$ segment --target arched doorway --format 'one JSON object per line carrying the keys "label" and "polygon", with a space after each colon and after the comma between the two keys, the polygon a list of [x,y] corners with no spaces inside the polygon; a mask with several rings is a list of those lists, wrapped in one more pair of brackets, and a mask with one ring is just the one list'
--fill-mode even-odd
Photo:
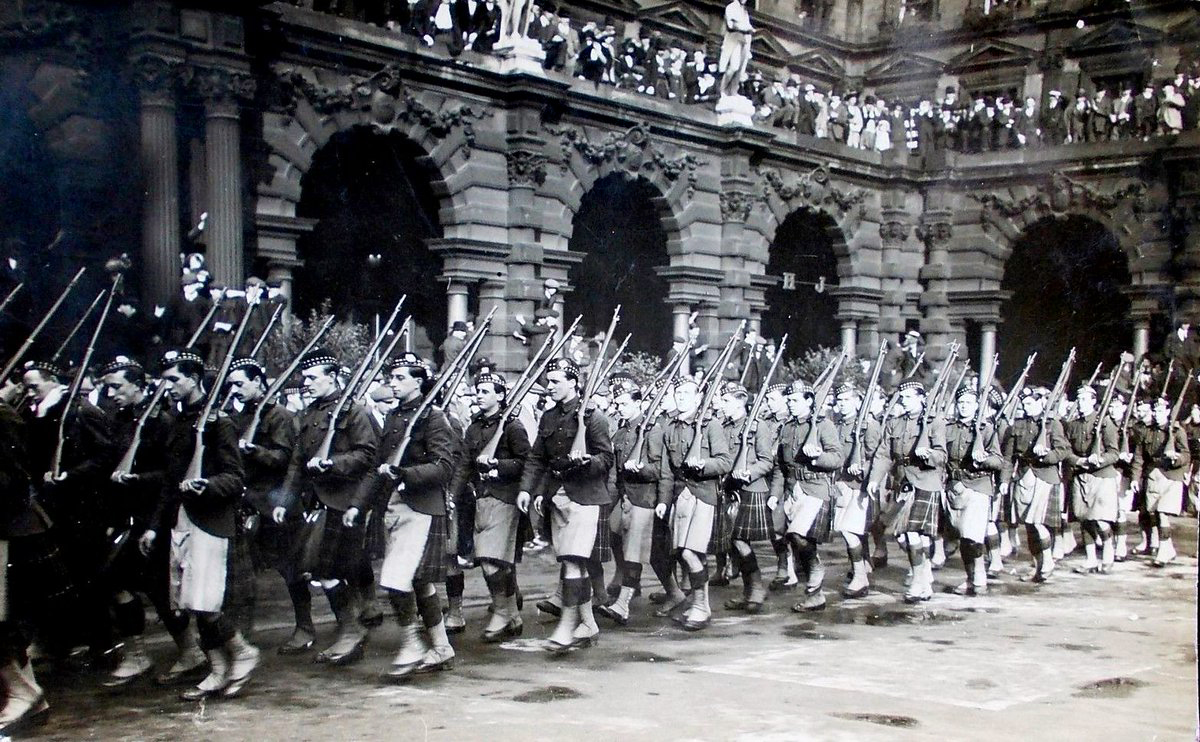
{"label": "arched doorway", "polygon": [[312,166],[304,176],[297,215],[318,220],[313,231],[299,240],[298,251],[305,264],[295,277],[295,309],[304,314],[326,302],[338,316],[372,325],[377,314],[385,317],[401,294],[408,294],[404,311],[412,316],[416,328],[414,349],[426,355],[446,336],[446,290],[439,280],[441,260],[427,248],[426,240],[443,235],[438,216],[438,201],[430,186],[434,176],[421,148],[397,132],[382,133],[363,126],[336,134],[313,158]]}
{"label": "arched doorway", "polygon": [[806,209],[801,209],[790,213],[777,230],[769,251],[768,274],[776,281],[765,293],[766,308],[761,321],[761,334],[770,339],[780,339],[785,333],[789,335],[787,355],[794,358],[805,350],[820,347],[840,348],[839,328],[836,321],[837,301],[829,289],[838,285],[837,259],[834,250],[834,241],[838,228],[836,222],[826,214]]}
{"label": "arched doorway", "polygon": [[583,332],[589,336],[605,330],[616,305],[622,305],[622,319],[617,334],[633,333],[627,350],[663,355],[671,348],[672,332],[670,311],[665,302],[669,287],[654,269],[670,263],[666,248],[666,235],[657,203],[663,197],[648,181],[612,174],[601,179],[586,193],[574,218],[569,250],[584,253],[584,259],[570,271],[569,278],[573,288],[565,302],[566,323],[581,314]]}
{"label": "arched doorway", "polygon": [[1128,321],[1130,302],[1121,290],[1131,283],[1127,258],[1114,235],[1105,226],[1089,218],[1075,215],[1060,219],[1047,218],[1030,225],[1017,240],[1006,263],[1001,288],[1011,293],[1011,298],[1002,308],[999,334],[1000,378],[1007,380],[1017,376],[1029,352],[1040,353],[1032,376],[1040,383],[1052,383],[1070,348],[1075,346],[1077,355],[1075,379],[1087,378],[1101,361],[1110,369],[1122,351],[1131,347],[1131,328]]}

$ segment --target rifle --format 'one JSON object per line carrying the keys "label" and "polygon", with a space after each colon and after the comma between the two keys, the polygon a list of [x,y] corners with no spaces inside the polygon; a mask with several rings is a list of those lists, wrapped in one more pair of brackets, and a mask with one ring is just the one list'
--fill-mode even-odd
{"label": "rifle", "polygon": [[220,306],[224,299],[227,289],[223,288],[218,290],[217,296],[213,299],[212,304],[202,321],[190,337],[185,347],[190,348],[194,347],[219,310]]}
{"label": "rifle", "polygon": [[706,372],[700,381],[699,386],[702,390],[707,388],[715,380],[719,381],[728,362],[732,355],[732,351],[735,346],[735,339],[739,337],[745,326],[745,321],[742,321],[739,328],[725,345],[712,366]]}
{"label": "rifle", "polygon": [[274,328],[281,315],[284,306],[281,302],[277,306],[266,326],[247,357],[254,359],[262,349],[271,332]]}
{"label": "rifle", "polygon": [[51,357],[51,362],[57,363],[76,335],[86,322],[90,318],[91,314],[107,294],[107,290],[101,290],[85,312],[73,326],[65,338],[60,344],[55,352]]}
{"label": "rifle", "polygon": [[1102,396],[1102,400],[1097,412],[1089,455],[1100,456],[1103,452],[1102,428],[1115,392],[1120,373],[1124,368],[1125,364],[1133,361],[1132,355],[1123,352],[1116,368],[1115,368]]}
{"label": "rifle", "polygon": [[386,335],[386,328],[390,328],[395,321],[407,297],[403,295],[397,303],[382,330],[364,354],[331,411],[328,428],[313,457],[320,461],[329,461],[338,420],[341,415],[354,396],[355,392],[380,345]]}
{"label": "rifle", "polygon": [[1086,386],[1092,386],[1095,382],[1099,375],[1105,363],[1099,362],[1096,367],[1089,379]]}
{"label": "rifle", "polygon": [[[756,394],[740,434],[739,449],[733,467],[731,471],[736,473],[747,470],[749,466],[749,456],[751,428],[757,420],[766,397],[768,388],[782,356],[782,352],[778,352],[772,362],[768,371],[761,381],[760,389]],[[786,333],[781,340],[779,345],[780,351],[785,347],[788,337]]]}
{"label": "rifle", "polygon": [[1167,394],[1169,386],[1173,373],[1175,365],[1175,360],[1173,357],[1169,362],[1168,368],[1164,378],[1162,390],[1160,396],[1165,397]]}
{"label": "rifle", "polygon": [[988,456],[986,442],[982,432],[985,415],[987,408],[987,395],[992,385],[998,365],[999,358],[998,354],[994,354],[990,366],[985,375],[980,377],[980,382],[977,393],[977,409],[973,424],[973,438],[970,453],[972,460],[976,462],[983,462]]}
{"label": "rifle", "polygon": [[970,369],[969,362],[964,361],[962,370],[958,376],[953,387],[947,387],[947,391],[944,395],[942,407],[942,413],[943,417],[947,417],[952,413],[955,397],[958,391],[962,386]]}
{"label": "rifle", "polygon": [[424,396],[406,426],[400,443],[387,460],[387,464],[392,470],[400,468],[418,422],[429,408],[453,379],[460,379],[459,367],[465,369],[472,359],[489,327],[496,307],[492,311],[476,330],[474,335],[457,355],[453,361],[437,379],[430,390]]}
{"label": "rifle", "polygon": [[551,360],[555,358],[571,337],[583,317],[579,315],[565,333],[556,342],[553,333],[548,333],[532,360],[513,385],[513,391],[507,395],[502,409],[501,422],[475,459],[480,466],[488,466],[495,460],[498,446],[504,430],[504,421],[518,413],[520,403],[533,386]]}
{"label": "rifle", "polygon": [[[387,347],[378,356],[372,365],[368,373],[364,374],[362,381],[354,394],[353,401],[357,402],[365,396],[370,387],[371,382],[379,375],[391,354],[404,335],[411,323],[411,316],[405,319],[400,328],[393,336]],[[382,329],[379,336],[386,336],[388,330]]]}
{"label": "rifle", "polygon": [[931,447],[931,428],[944,403],[944,396],[948,387],[948,379],[954,363],[957,358],[959,347],[956,342],[951,342],[948,356],[935,380],[933,387],[927,396],[927,401],[920,420],[920,428],[915,445],[914,450]]}
{"label": "rifle", "polygon": [[1019,395],[1025,386],[1030,371],[1037,357],[1037,352],[1033,352],[1028,358],[1024,368],[1013,387],[1003,401],[995,417],[996,423],[988,440],[988,446],[994,445],[999,435],[1001,422],[1010,420],[1015,411]]}
{"label": "rifle", "polygon": [[818,423],[837,376],[847,358],[847,354],[843,350],[821,375],[814,389],[812,405],[809,416],[809,428],[805,436],[801,449],[802,453],[809,458],[815,458],[818,454],[820,445],[818,427]]}
{"label": "rifle", "polygon": [[1053,388],[1040,418],[1038,435],[1035,441],[1033,449],[1035,453],[1042,452],[1048,452],[1048,441],[1050,417],[1052,412],[1058,405],[1065,391],[1076,356],[1075,348],[1072,348],[1067,358],[1061,367],[1059,376]]}
{"label": "rifle", "polygon": [[239,441],[246,443],[252,443],[259,427],[266,407],[285,386],[287,382],[299,367],[305,355],[314,348],[332,325],[336,317],[332,316],[327,317],[324,323],[314,335],[270,386],[255,408],[250,423]]}
{"label": "rifle", "polygon": [[887,350],[887,345],[885,340],[880,345],[877,357],[873,364],[867,387],[864,393],[860,408],[851,433],[851,448],[847,459],[849,463],[848,470],[853,469],[850,473],[856,476],[864,470],[862,458],[863,452],[862,437],[867,417],[870,413],[870,407],[877,389],[883,363]]}
{"label": "rifle", "polygon": [[912,368],[901,380],[907,380],[913,376],[920,367],[925,357],[925,353],[923,350],[917,357]]}
{"label": "rifle", "polygon": [[464,349],[468,351],[462,362],[447,368],[448,373],[452,367],[454,371],[443,389],[442,394],[435,398],[435,406],[439,409],[443,409],[450,402],[448,398],[457,389],[468,372],[471,361],[481,346],[498,306],[493,306],[484,320],[467,343]]}
{"label": "rifle", "polygon": [[739,342],[747,322],[743,320],[736,331],[731,337],[714,365],[709,383],[704,389],[700,404],[697,408],[692,422],[693,434],[689,448],[684,460],[685,466],[692,468],[689,463],[699,460],[702,443],[702,435],[707,411],[710,407],[720,385],[720,381],[731,357],[733,348]]}
{"label": "rifle", "polygon": [[1119,431],[1120,445],[1120,453],[1123,460],[1130,456],[1129,443],[1129,426],[1135,406],[1140,385],[1140,377],[1146,362],[1142,360],[1133,370],[1131,374],[1131,387],[1130,398],[1121,422]]}
{"label": "rifle", "polygon": [[651,399],[650,405],[644,410],[642,420],[639,424],[636,432],[634,444],[631,450],[631,457],[627,464],[632,463],[634,469],[644,466],[644,458],[647,432],[654,421],[662,402],[669,391],[691,348],[691,338],[686,341],[681,352],[672,359],[656,379],[663,382]]}
{"label": "rifle", "polygon": [[205,452],[204,435],[209,418],[214,415],[221,391],[240,342],[244,334],[254,310],[258,303],[257,299],[249,302],[216,376],[212,383],[212,388],[207,395],[204,406],[194,426],[195,438],[192,457],[183,481],[203,479],[203,461]]}
{"label": "rifle", "polygon": [[577,412],[577,427],[569,455],[570,459],[579,460],[587,458],[586,435],[586,417],[588,405],[599,384],[602,369],[607,365],[604,357],[620,317],[621,305],[617,305],[614,311],[607,330],[598,352],[591,365]]}
{"label": "rifle", "polygon": [[611,376],[612,372],[625,350],[632,336],[631,334],[627,334],[617,349],[611,360],[607,362],[602,371],[600,377],[601,380],[606,380]]}
{"label": "rifle", "polygon": [[64,449],[67,419],[78,396],[99,336],[112,307],[113,301],[123,277],[119,272],[115,277],[104,308],[94,329],[87,347],[80,361],[79,367],[73,379],[67,395],[62,414],[58,422],[58,428],[55,451],[52,455],[50,473],[54,479],[60,475]]}
{"label": "rifle", "polygon": [[0,304],[0,314],[5,310],[15,297],[24,287],[24,283],[22,282],[16,285],[4,299]]}
{"label": "rifle", "polygon": [[1167,436],[1163,451],[1165,456],[1173,458],[1179,455],[1175,433],[1176,431],[1176,424],[1185,398],[1191,382],[1193,374],[1189,371],[1185,376],[1185,380],[1177,398],[1171,410],[1170,416],[1167,422]]}
{"label": "rifle", "polygon": [[0,373],[0,385],[1,387],[32,346],[38,336],[46,326],[65,300],[87,268],[80,268],[27,338],[8,362]]}

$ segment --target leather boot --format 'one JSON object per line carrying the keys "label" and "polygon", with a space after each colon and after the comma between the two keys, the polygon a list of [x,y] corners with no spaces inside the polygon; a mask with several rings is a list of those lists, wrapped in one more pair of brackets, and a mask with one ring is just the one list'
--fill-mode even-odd
{"label": "leather boot", "polygon": [[224,645],[230,661],[228,673],[228,682],[222,691],[222,697],[227,698],[233,698],[238,696],[259,664],[261,654],[259,650],[244,639],[239,631]]}
{"label": "leather boot", "polygon": [[761,612],[763,608],[767,594],[767,589],[763,581],[761,572],[757,570],[749,574],[748,578],[749,586],[749,593],[745,608],[746,612],[750,614],[757,614]]}
{"label": "leather boot", "polygon": [[43,724],[49,716],[49,707],[43,692],[34,675],[31,663],[27,657],[11,660],[0,667],[0,676],[7,691],[7,699],[0,713],[0,735],[9,737]]}
{"label": "leather boot", "polygon": [[351,664],[362,658],[368,635],[367,629],[361,622],[362,602],[352,588],[347,587],[348,593],[339,603],[335,614],[338,624],[338,631],[334,643],[320,654],[324,656],[324,661],[332,665],[342,666]]}
{"label": "leather boot", "polygon": [[223,646],[205,652],[209,662],[210,672],[198,685],[183,691],[180,695],[181,700],[188,701],[197,701],[217,695],[223,691],[228,684],[228,677],[230,662]]}

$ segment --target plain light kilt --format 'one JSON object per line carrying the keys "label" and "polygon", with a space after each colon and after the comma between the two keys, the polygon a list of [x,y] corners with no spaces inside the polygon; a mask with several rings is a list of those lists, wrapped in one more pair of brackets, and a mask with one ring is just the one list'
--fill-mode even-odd
{"label": "plain light kilt", "polygon": [[1146,480],[1145,508],[1147,512],[1169,515],[1178,515],[1182,512],[1184,500],[1184,482],[1169,479],[1158,469],[1152,469]]}
{"label": "plain light kilt", "polygon": [[1016,522],[1028,525],[1042,525],[1053,528],[1057,527],[1061,519],[1061,507],[1058,503],[1061,487],[1037,478],[1031,470],[1027,470],[1020,478],[1012,483],[1011,493],[1013,512]]}
{"label": "plain light kilt", "polygon": [[674,551],[685,549],[701,554],[708,552],[716,516],[716,508],[696,498],[686,487],[676,498],[671,520],[672,547]]}
{"label": "plain light kilt", "polygon": [[791,496],[787,498],[783,504],[784,514],[787,520],[786,533],[800,536],[819,544],[828,542],[833,529],[833,506],[831,500],[818,498],[804,493],[801,487],[797,483]]}
{"label": "plain light kilt", "polygon": [[918,533],[925,536],[936,537],[938,533],[939,517],[943,494],[939,491],[933,491],[907,487],[902,489],[897,500],[898,507],[891,525],[893,535],[898,536],[908,533]]}
{"label": "plain light kilt", "polygon": [[194,524],[187,515],[185,508],[180,507],[175,525],[170,532],[169,600],[173,609],[209,613],[220,613],[225,602],[227,578],[231,553],[231,540],[209,534]]}
{"label": "plain light kilt", "polygon": [[1099,477],[1089,473],[1079,473],[1074,479],[1072,490],[1073,510],[1077,519],[1086,521],[1105,522],[1116,522],[1118,518],[1120,491],[1120,481],[1118,477]]}
{"label": "plain light kilt", "polygon": [[551,498],[548,516],[552,545],[559,560],[568,559],[587,560],[592,558],[601,529],[608,531],[607,520],[601,518],[601,507],[597,505],[582,505],[573,501],[561,490]]}
{"label": "plain light kilt", "polygon": [[770,495],[765,491],[739,491],[740,500],[737,506],[731,535],[732,539],[749,543],[766,542],[771,540],[773,532],[772,513],[766,505]]}
{"label": "plain light kilt", "polygon": [[655,514],[653,509],[635,506],[627,499],[622,499],[620,506],[620,533],[622,537],[624,559],[628,562],[646,564],[650,561],[653,542]]}
{"label": "plain light kilt", "polygon": [[365,518],[359,517],[353,526],[348,527],[343,524],[343,511],[328,509],[324,521],[324,528],[317,560],[312,571],[312,580],[349,580],[353,578],[364,557],[366,533]]}
{"label": "plain light kilt", "polygon": [[517,536],[520,519],[520,512],[516,505],[507,503],[494,497],[481,497],[476,502],[476,512],[474,532],[475,553],[478,559],[509,564],[514,564],[517,546]]}
{"label": "plain light kilt", "polygon": [[837,497],[833,527],[837,532],[862,536],[866,533],[868,525],[872,522],[873,516],[872,498],[866,491],[864,484],[856,481],[836,481]]}
{"label": "plain light kilt", "polygon": [[386,589],[404,592],[413,592],[413,582],[439,583],[444,581],[447,573],[447,516],[435,516],[418,512],[410,507],[400,497],[393,497],[382,520],[389,538],[386,553],[380,572],[380,585]]}
{"label": "plain light kilt", "polygon": [[990,493],[980,492],[964,486],[962,493],[946,492],[948,524],[964,539],[983,544],[986,534],[987,526],[991,521],[994,499]]}

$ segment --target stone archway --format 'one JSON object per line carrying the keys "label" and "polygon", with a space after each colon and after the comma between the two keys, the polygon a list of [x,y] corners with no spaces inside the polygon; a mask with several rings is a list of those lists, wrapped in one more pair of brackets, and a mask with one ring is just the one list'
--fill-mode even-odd
{"label": "stone archway", "polygon": [[835,289],[839,286],[838,257],[834,251],[842,235],[837,224],[828,214],[808,208],[801,208],[792,212],[779,224],[770,247],[766,271],[769,283],[764,292],[765,309],[761,321],[761,332],[765,337],[778,339],[785,333],[789,335],[788,356],[795,356],[806,350],[818,347],[837,347],[840,340],[837,320],[838,302]]}

